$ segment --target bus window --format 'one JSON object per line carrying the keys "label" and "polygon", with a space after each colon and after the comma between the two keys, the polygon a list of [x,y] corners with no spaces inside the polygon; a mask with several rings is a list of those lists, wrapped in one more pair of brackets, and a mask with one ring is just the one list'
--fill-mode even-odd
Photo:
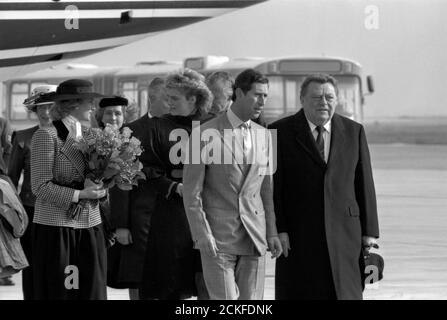
{"label": "bus window", "polygon": [[337,76],[339,92],[338,97],[338,104],[336,108],[337,113],[349,118],[355,120],[361,121],[361,98],[360,85],[359,81],[357,77],[345,76]]}
{"label": "bus window", "polygon": [[286,79],[286,112],[291,111],[291,109],[295,109],[297,105],[297,83],[288,79],[287,81]]}
{"label": "bus window", "polygon": [[148,109],[148,89],[146,88],[142,88],[144,89],[140,89],[139,96],[140,113],[140,117],[141,116],[147,113]]}
{"label": "bus window", "polygon": [[275,118],[282,114],[283,114],[284,110],[283,79],[282,77],[274,76],[269,76],[269,85],[268,98],[265,107],[264,112],[267,118]]}
{"label": "bus window", "polygon": [[24,100],[28,97],[28,83],[13,83],[11,89],[10,112],[10,120],[24,120],[28,119],[28,114],[25,107],[23,105]]}
{"label": "bus window", "polygon": [[133,103],[137,103],[138,99],[138,87],[137,82],[133,82],[128,81],[130,82],[120,82],[120,90],[121,94],[129,100],[129,104]]}

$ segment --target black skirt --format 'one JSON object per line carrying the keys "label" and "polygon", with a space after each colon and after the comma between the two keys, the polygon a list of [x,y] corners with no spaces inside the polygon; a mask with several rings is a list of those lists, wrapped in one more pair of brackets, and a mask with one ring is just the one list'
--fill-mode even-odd
{"label": "black skirt", "polygon": [[140,290],[140,299],[157,299],[170,300],[185,299],[197,295],[197,291],[195,283],[195,273],[200,270],[200,254],[198,250],[193,249],[193,245],[189,226],[182,200],[178,195],[174,195],[171,199],[167,200],[162,197],[158,197],[157,207],[153,215],[147,245],[146,254]]}
{"label": "black skirt", "polygon": [[22,284],[23,296],[24,300],[33,300],[34,289],[33,286],[33,265],[34,265],[32,257],[32,234],[34,211],[34,206],[24,206],[26,212],[28,216],[28,220],[29,222],[26,231],[20,239],[21,244],[26,257],[30,266],[22,270]]}
{"label": "black skirt", "polygon": [[102,225],[84,229],[75,229],[67,227],[62,227],[34,224],[33,233],[33,244],[32,251],[34,264],[33,269],[34,299],[39,300],[43,299],[60,300],[107,300],[106,282],[107,262],[107,255]]}

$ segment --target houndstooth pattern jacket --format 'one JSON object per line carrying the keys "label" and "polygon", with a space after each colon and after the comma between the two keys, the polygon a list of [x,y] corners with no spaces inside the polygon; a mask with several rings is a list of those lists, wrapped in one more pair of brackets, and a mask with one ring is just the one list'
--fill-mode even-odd
{"label": "houndstooth pattern jacket", "polygon": [[74,146],[75,140],[68,134],[68,130],[61,121],[54,121],[54,127],[39,128],[35,133],[32,139],[31,146],[31,184],[32,190],[36,197],[34,218],[33,223],[55,226],[78,228],[89,228],[97,225],[102,222],[97,201],[88,201],[81,213],[78,220],[74,220],[69,217],[69,210],[75,190],[66,186],[76,182],[84,182],[85,161],[83,154]]}

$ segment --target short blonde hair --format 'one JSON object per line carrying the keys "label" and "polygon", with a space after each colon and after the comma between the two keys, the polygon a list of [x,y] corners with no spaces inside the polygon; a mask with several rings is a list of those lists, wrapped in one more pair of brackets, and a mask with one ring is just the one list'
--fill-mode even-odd
{"label": "short blonde hair", "polygon": [[211,92],[206,85],[204,76],[197,72],[193,70],[187,68],[174,73],[169,75],[166,81],[166,88],[179,90],[181,92],[188,98],[192,96],[196,97],[196,103],[197,113],[202,116],[208,113],[211,107],[213,96]]}

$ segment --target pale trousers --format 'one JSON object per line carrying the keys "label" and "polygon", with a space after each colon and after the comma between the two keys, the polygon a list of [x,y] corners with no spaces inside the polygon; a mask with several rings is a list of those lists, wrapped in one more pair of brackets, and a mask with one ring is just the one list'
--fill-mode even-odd
{"label": "pale trousers", "polygon": [[217,253],[217,257],[212,257],[202,252],[201,256],[203,272],[206,285],[210,299],[215,300],[262,300],[264,295],[265,269],[265,256],[239,255],[235,255],[223,253]]}

